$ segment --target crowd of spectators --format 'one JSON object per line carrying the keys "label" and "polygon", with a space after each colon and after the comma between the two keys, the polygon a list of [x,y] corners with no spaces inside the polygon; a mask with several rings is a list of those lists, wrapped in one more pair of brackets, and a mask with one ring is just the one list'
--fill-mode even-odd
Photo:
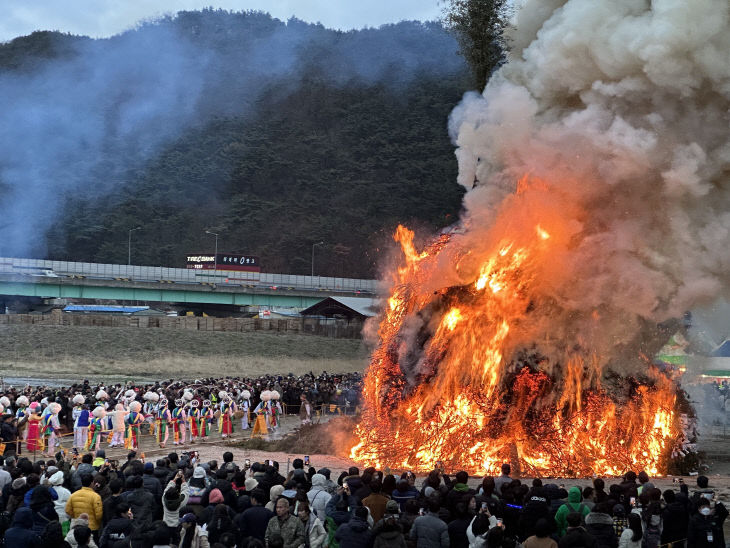
{"label": "crowd of spectators", "polygon": [[421,481],[411,472],[396,475],[370,467],[361,472],[356,466],[335,476],[330,470],[307,467],[302,459],[295,459],[291,471],[281,471],[277,462],[235,462],[232,452],[223,453],[221,461],[199,462],[197,452],[173,453],[148,463],[131,451],[123,465],[105,458],[103,451],[69,459],[61,451],[54,459],[34,462],[15,455],[0,461],[1,512],[0,535],[7,548],[43,547],[154,548],[172,547],[197,548],[273,548],[502,547],[546,548],[565,547],[655,548],[660,546],[687,547],[724,547],[723,522],[729,514],[704,476],[699,476],[694,491],[683,483],[662,492],[653,486],[648,474],[630,472],[607,488],[603,479],[595,478],[590,486],[568,488],[536,479],[525,483],[511,477],[509,465],[504,465],[500,477],[484,477],[478,484],[462,471],[451,476],[436,468]]}

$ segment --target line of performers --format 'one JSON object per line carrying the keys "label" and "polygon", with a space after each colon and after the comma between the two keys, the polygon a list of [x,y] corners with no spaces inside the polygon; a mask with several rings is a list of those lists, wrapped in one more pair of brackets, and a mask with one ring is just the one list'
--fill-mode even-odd
{"label": "line of performers", "polygon": [[[241,398],[237,404],[225,390],[218,393],[218,402],[214,403],[207,399],[202,399],[188,390],[170,406],[167,397],[156,392],[146,392],[142,397],[143,403],[136,400],[137,393],[133,390],[125,391],[123,400],[109,410],[107,393],[101,390],[96,393],[96,406],[90,411],[85,405],[84,395],[77,394],[72,400],[75,406],[73,410],[74,428],[74,447],[83,450],[98,449],[103,437],[107,437],[110,447],[124,447],[137,450],[143,428],[156,437],[156,441],[163,449],[171,438],[174,445],[206,440],[215,427],[224,439],[233,434],[235,421],[240,420],[241,430],[250,428],[251,394],[248,390],[241,391]],[[279,428],[282,411],[279,392],[274,391],[263,391],[260,395],[261,403],[252,411],[264,420],[267,427],[275,430]]]}

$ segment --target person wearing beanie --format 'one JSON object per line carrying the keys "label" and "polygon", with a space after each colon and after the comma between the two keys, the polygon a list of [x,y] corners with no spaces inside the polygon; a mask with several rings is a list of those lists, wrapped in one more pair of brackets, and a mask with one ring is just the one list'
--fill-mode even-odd
{"label": "person wearing beanie", "polygon": [[406,543],[402,526],[399,522],[400,511],[399,504],[395,501],[389,500],[386,505],[385,512],[382,519],[376,522],[371,532],[372,544],[373,548],[384,548],[391,547],[406,548]]}
{"label": "person wearing beanie", "polygon": [[245,490],[248,494],[258,487],[258,482],[255,478],[251,477],[246,479],[244,483],[245,489]]}

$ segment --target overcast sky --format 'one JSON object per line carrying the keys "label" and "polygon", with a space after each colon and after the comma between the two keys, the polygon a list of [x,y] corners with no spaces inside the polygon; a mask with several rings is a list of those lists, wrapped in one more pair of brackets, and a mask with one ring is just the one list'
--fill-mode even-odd
{"label": "overcast sky", "polygon": [[124,31],[142,20],[183,10],[198,10],[206,7],[221,8],[236,11],[253,9],[269,12],[275,17],[285,20],[292,16],[310,22],[320,22],[328,28],[348,29],[379,25],[404,20],[433,20],[439,16],[444,1],[434,0],[3,0],[0,21],[0,41],[7,41],[19,36],[26,35],[36,30],[55,30],[94,37],[105,37]]}

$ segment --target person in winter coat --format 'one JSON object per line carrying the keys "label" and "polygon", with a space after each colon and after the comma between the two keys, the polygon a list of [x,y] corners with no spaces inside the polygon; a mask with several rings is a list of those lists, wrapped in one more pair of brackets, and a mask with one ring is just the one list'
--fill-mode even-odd
{"label": "person in winter coat", "polygon": [[408,480],[399,480],[396,488],[391,495],[392,500],[394,500],[399,503],[401,512],[405,511],[405,505],[407,501],[412,499],[414,500],[419,497],[419,493],[417,489],[409,484]]}
{"label": "person in winter coat", "polygon": [[322,548],[327,545],[328,535],[322,522],[310,510],[308,503],[301,502],[298,508],[298,515],[304,526],[304,530],[305,536],[308,541],[309,548]]}
{"label": "person in winter coat", "polygon": [[41,540],[43,548],[71,548],[69,543],[64,538],[62,527],[58,521],[52,521],[47,525],[41,537]]}
{"label": "person in winter coat", "polygon": [[519,525],[520,539],[524,539],[534,534],[536,523],[541,519],[550,519],[550,507],[546,492],[542,487],[535,487],[528,495],[528,499],[524,506],[518,521]]}
{"label": "person in winter coat", "polygon": [[631,513],[628,518],[629,526],[623,530],[619,539],[619,548],[642,548],[642,538],[643,534],[641,517],[635,513]]}
{"label": "person in winter coat", "polygon": [[490,530],[497,526],[497,518],[489,512],[490,511],[486,508],[480,510],[478,514],[473,518],[467,529],[467,537],[470,548],[485,548],[487,545],[487,536]]}
{"label": "person in winter coat", "polygon": [[117,545],[127,542],[133,535],[135,531],[132,512],[128,503],[122,501],[117,506],[113,517],[108,522],[101,535],[99,544],[100,548],[113,548]]}
{"label": "person in winter coat", "polygon": [[[686,539],[689,522],[689,516],[687,510],[687,498],[685,494],[676,495],[673,490],[669,489],[663,492],[663,497],[666,505],[662,513],[662,517],[663,527],[661,535],[661,545],[672,543],[675,548],[684,548],[684,539]],[[685,503],[680,502],[682,498]]]}
{"label": "person in winter coat", "polygon": [[143,487],[153,495],[156,502],[160,502],[163,492],[162,484],[154,474],[154,467],[151,462],[147,462],[144,466],[142,478],[143,478]]}
{"label": "person in winter coat", "polygon": [[41,537],[32,531],[33,521],[33,513],[30,508],[20,507],[15,513],[11,527],[6,530],[4,538],[6,548],[41,548]]}
{"label": "person in winter coat", "polygon": [[130,506],[132,511],[135,524],[148,526],[154,519],[157,506],[152,494],[146,491],[143,487],[143,480],[141,476],[136,475],[128,478],[127,485],[130,490],[123,494],[124,499]]}
{"label": "person in winter coat", "polygon": [[[70,520],[70,528],[66,535],[65,539],[69,544],[72,548],[77,548],[78,544],[75,535],[75,528],[81,528],[88,529],[89,520],[88,519],[88,515],[86,513],[82,513],[79,517],[74,519]],[[91,538],[89,545],[92,548],[98,548],[94,542]]]}
{"label": "person in winter coat", "polygon": [[559,548],[597,548],[597,541],[581,526],[582,516],[579,512],[570,512],[565,519],[567,525],[567,529],[565,535],[560,540],[558,544]]}
{"label": "person in winter coat", "polygon": [[101,497],[91,488],[92,478],[91,474],[84,474],[81,479],[82,485],[81,489],[71,494],[66,504],[65,509],[66,514],[71,518],[75,518],[84,513],[88,514],[89,518],[89,528],[93,531],[99,530],[101,526],[103,513],[103,507]]}
{"label": "person in winter coat", "polygon": [[40,536],[45,530],[48,523],[58,521],[58,514],[56,513],[50,492],[47,487],[38,485],[33,491],[29,506],[33,513],[33,531]]}
{"label": "person in winter coat", "polygon": [[322,521],[326,520],[326,508],[327,504],[331,498],[331,494],[327,491],[326,486],[327,481],[324,475],[320,474],[314,474],[312,477],[312,487],[307,494],[308,501],[314,515]]}
{"label": "person in winter coat", "polygon": [[549,520],[541,517],[536,523],[534,529],[534,534],[526,539],[523,543],[523,548],[557,548],[558,546],[556,542],[551,537],[550,539],[551,524]]}
{"label": "person in winter coat", "polygon": [[362,504],[368,508],[372,518],[375,523],[381,520],[385,513],[386,506],[390,499],[386,496],[382,494],[382,482],[378,479],[372,479],[369,485],[371,491],[370,495],[362,499]]}
{"label": "person in winter coat", "polygon": [[241,536],[241,540],[247,537],[254,538],[264,542],[266,529],[269,521],[275,514],[263,506],[266,500],[266,495],[263,490],[257,488],[251,492],[250,497],[252,506],[236,517],[234,521],[239,529]]}
{"label": "person in winter coat", "polygon": [[189,497],[189,490],[188,483],[183,481],[183,475],[181,470],[167,485],[162,497],[163,515],[163,521],[170,530],[173,540],[178,540],[177,529],[180,518],[180,509],[186,505]]}
{"label": "person in winter coat", "polygon": [[194,513],[188,513],[183,516],[182,520],[180,548],[210,548],[207,529],[207,524],[200,526],[197,525],[197,519]]}
{"label": "person in winter coat", "polygon": [[693,548],[706,548],[715,547],[720,548],[725,546],[723,528],[723,524],[728,515],[728,511],[722,503],[715,503],[715,509],[711,508],[710,500],[701,497],[697,504],[697,512],[690,517],[687,538],[687,546]]}
{"label": "person in winter coat", "polygon": [[70,519],[65,510],[66,503],[71,496],[71,492],[63,486],[64,478],[63,472],[59,470],[46,479],[48,483],[57,492],[57,498],[54,502],[55,510],[58,516],[58,519],[62,526],[62,529],[65,535],[70,528]]}
{"label": "person in winter coat", "polygon": [[227,533],[231,534],[235,538],[240,538],[240,531],[231,518],[229,514],[229,508],[224,504],[218,504],[215,509],[214,513],[208,525],[208,536],[210,544],[215,544],[220,541],[223,535]]}
{"label": "person in winter coat", "polygon": [[571,487],[568,493],[568,502],[564,503],[557,511],[555,515],[555,522],[558,529],[558,535],[562,537],[566,534],[567,524],[567,515],[571,513],[577,513],[583,517],[584,519],[590,511],[588,507],[581,503],[581,490],[577,487]]}
{"label": "person in winter coat", "polygon": [[428,509],[425,515],[419,516],[414,522],[409,534],[411,539],[416,541],[417,548],[445,548],[449,547],[449,543],[448,528],[445,522],[438,517],[440,506],[436,499],[430,499],[428,503]]}
{"label": "person in winter coat", "polygon": [[406,543],[402,527],[399,520],[399,506],[397,502],[390,500],[386,505],[386,510],[383,518],[376,523],[371,531],[372,548],[406,548]]}
{"label": "person in winter coat", "polygon": [[269,540],[273,535],[280,535],[283,540],[283,548],[299,548],[300,544],[305,544],[305,540],[304,527],[300,519],[294,516],[290,512],[290,506],[287,498],[281,497],[276,502],[275,509],[276,513],[275,517],[271,518],[268,523],[265,535],[265,541],[268,546]]}
{"label": "person in winter coat", "polygon": [[76,491],[82,487],[82,483],[81,479],[83,475],[88,474],[92,476],[97,472],[92,465],[93,457],[90,453],[82,455],[82,462],[78,466],[75,472],[73,473],[71,483],[72,487],[72,491]]}
{"label": "person in winter coat", "polygon": [[273,512],[275,511],[276,502],[283,492],[284,490],[284,485],[275,485],[271,487],[269,497],[270,501],[264,506],[269,510]]}
{"label": "person in winter coat", "polygon": [[607,507],[607,503],[601,503],[595,507],[594,511],[590,512],[585,518],[585,528],[587,532],[596,539],[599,548],[616,548],[618,544],[618,540],[613,525],[613,519],[610,514],[610,508]]}
{"label": "person in winter coat", "polygon": [[348,522],[344,523],[337,528],[334,537],[336,542],[343,548],[367,548],[370,544],[370,539],[369,526],[367,522],[368,514],[367,508],[360,506],[355,509],[354,515]]}
{"label": "person in winter coat", "polygon": [[[458,503],[456,507],[456,514],[452,520],[448,524],[448,530],[451,548],[469,548],[469,540],[467,535],[467,531],[472,521],[472,517],[467,508],[467,506],[462,503]],[[481,505],[481,496],[480,499],[479,505]]]}

